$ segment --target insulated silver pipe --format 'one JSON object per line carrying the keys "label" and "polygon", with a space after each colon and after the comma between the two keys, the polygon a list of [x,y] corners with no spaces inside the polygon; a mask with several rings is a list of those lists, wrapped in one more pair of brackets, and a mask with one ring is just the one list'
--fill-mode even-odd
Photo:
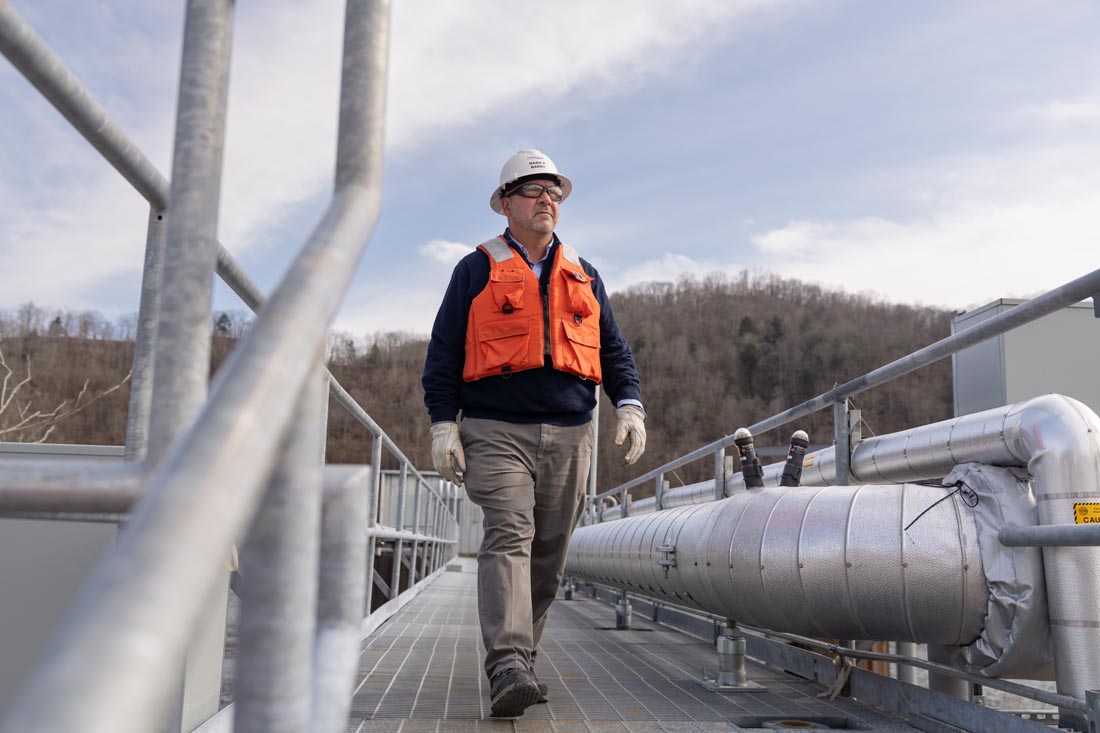
{"label": "insulated silver pipe", "polygon": [[[1083,500],[1100,501],[1100,417],[1079,401],[1059,395],[1044,395],[1030,400],[862,441],[852,452],[851,473],[861,483],[903,482],[942,478],[957,465],[968,462],[1027,469],[1032,478],[1040,525],[1069,525],[1074,523],[1073,504]],[[1100,608],[1094,600],[1100,597],[1100,547],[1044,547],[1043,552],[1059,693],[1083,699],[1087,689],[1100,689],[1100,670],[1089,661],[1100,658]],[[832,447],[807,456],[802,479],[803,487],[830,484],[835,478],[835,454]],[[665,506],[699,506],[711,496],[710,481],[674,489],[664,494]],[[783,464],[765,467],[765,484],[775,486]],[[737,496],[744,485],[739,474],[727,481],[727,492]],[[652,498],[634,502],[633,513],[653,512]],[[604,522],[617,518],[615,512],[604,510]]]}
{"label": "insulated silver pipe", "polygon": [[775,487],[740,493],[728,499],[579,528],[572,536],[566,574],[691,607],[756,626],[819,637],[910,641],[923,643],[966,644],[978,638],[989,600],[974,521],[957,496],[942,488],[910,484],[807,488]]}

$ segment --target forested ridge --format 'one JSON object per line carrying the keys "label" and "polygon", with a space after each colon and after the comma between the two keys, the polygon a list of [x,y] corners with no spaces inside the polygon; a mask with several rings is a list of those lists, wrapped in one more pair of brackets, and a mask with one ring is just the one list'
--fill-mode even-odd
{"label": "forested ridge", "polygon": [[[606,488],[813,396],[949,334],[949,313],[938,309],[891,304],[863,295],[853,295],[771,275],[744,273],[733,279],[717,276],[637,286],[610,296],[617,319],[636,356],[649,433],[646,453],[634,468],[621,466],[622,449],[613,445],[614,412],[604,397],[600,413],[600,487]],[[126,378],[133,349],[133,316],[110,321],[93,312],[60,312],[27,304],[13,311],[0,311],[0,349],[10,373],[4,389],[10,403],[0,414],[0,440],[39,440],[47,429],[41,420],[14,431],[21,418],[36,411],[46,415],[68,401],[46,438],[47,442],[123,444],[129,384],[94,400]],[[330,335],[327,353],[330,370],[419,467],[430,467],[430,442],[419,382],[427,344],[424,336],[388,332],[363,338],[337,332]],[[889,432],[951,416],[950,364],[946,360],[855,398],[865,421],[864,434]],[[369,434],[336,403],[331,404],[328,461],[337,463],[369,461]],[[244,313],[216,313],[212,325],[212,373],[249,324]],[[831,443],[831,414],[828,410],[757,438],[760,444],[783,444],[796,427],[809,431],[813,443]],[[713,464],[709,458],[668,476],[674,485],[712,476]]]}

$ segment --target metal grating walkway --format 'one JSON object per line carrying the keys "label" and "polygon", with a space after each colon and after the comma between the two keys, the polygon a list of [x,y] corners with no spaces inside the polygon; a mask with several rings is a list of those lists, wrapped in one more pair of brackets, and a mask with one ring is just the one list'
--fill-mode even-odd
{"label": "metal grating walkway", "polygon": [[917,730],[849,700],[830,701],[816,698],[822,687],[793,676],[750,663],[750,678],[768,688],[766,692],[730,694],[709,693],[696,683],[704,667],[713,678],[717,659],[713,647],[691,636],[651,624],[635,615],[632,631],[613,631],[614,611],[607,605],[580,595],[573,601],[558,601],[551,610],[535,671],[549,687],[550,704],[531,706],[523,717],[514,721],[488,719],[488,686],[481,669],[482,653],[477,619],[476,566],[472,560],[461,560],[461,572],[446,572],[365,642],[348,731],[366,733],[463,733],[480,730],[579,733],[637,733],[758,730],[763,721],[793,718],[827,720],[832,727],[897,733]]}

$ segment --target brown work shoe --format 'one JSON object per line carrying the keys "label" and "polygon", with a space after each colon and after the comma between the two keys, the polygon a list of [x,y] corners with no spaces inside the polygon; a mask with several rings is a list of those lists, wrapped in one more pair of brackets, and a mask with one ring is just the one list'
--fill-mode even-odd
{"label": "brown work shoe", "polygon": [[536,680],[536,684],[539,692],[539,697],[536,702],[539,703],[548,703],[549,700],[548,695],[548,688],[546,684],[542,682]]}
{"label": "brown work shoe", "polygon": [[525,709],[538,701],[540,694],[538,686],[532,673],[523,669],[513,668],[502,671],[495,675],[490,682],[491,688],[491,716],[496,717],[516,717],[522,715]]}

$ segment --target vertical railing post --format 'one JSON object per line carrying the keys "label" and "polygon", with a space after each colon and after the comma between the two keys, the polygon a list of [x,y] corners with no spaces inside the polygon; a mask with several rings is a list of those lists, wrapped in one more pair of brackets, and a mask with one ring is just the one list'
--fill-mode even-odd
{"label": "vertical railing post", "polygon": [[726,492],[725,463],[725,447],[720,447],[715,451],[714,458],[714,500],[719,501],[725,498]]}
{"label": "vertical railing post", "polygon": [[596,403],[591,414],[593,426],[593,444],[591,455],[587,491],[587,502],[591,512],[596,510],[597,477],[598,465],[599,425],[601,387],[598,384],[595,388]]}
{"label": "vertical railing post", "polygon": [[[234,4],[229,0],[189,0],[186,11],[171,179],[166,218],[159,220],[165,241],[160,270],[160,299],[151,303],[153,323],[152,385],[149,396],[149,420],[141,451],[150,465],[156,464],[196,418],[207,396],[211,342],[211,314],[213,279],[218,249],[216,236],[219,207]],[[180,730],[185,718],[184,682],[187,652],[176,661],[179,677],[159,726],[168,733]],[[150,223],[148,238],[163,236]]]}
{"label": "vertical railing post", "polygon": [[146,459],[154,378],[155,347],[161,299],[161,289],[166,238],[165,212],[151,206],[149,214],[141,291],[135,337],[125,444],[125,461],[140,462]]}
{"label": "vertical railing post", "polygon": [[233,4],[232,0],[189,0],[187,14],[177,113],[175,145],[165,231],[166,241],[163,269],[161,304],[156,329],[156,351],[148,449],[150,461],[157,462],[176,437],[195,419],[205,399],[209,376],[212,286],[218,248],[216,234],[220,191]]}
{"label": "vertical railing post", "polygon": [[833,415],[835,466],[835,486],[848,486],[850,481],[850,459],[851,455],[850,436],[848,413],[848,399],[844,398],[835,402],[833,408]]}
{"label": "vertical railing post", "polygon": [[[415,485],[414,492],[413,508],[412,531],[416,534],[420,534],[420,517],[421,511],[420,507],[422,492],[423,478],[418,478]],[[418,557],[420,553],[420,548],[422,544],[419,540],[413,540],[412,549],[410,559],[410,570],[409,587],[414,586],[418,580]]]}
{"label": "vertical railing post", "polygon": [[366,577],[367,584],[366,593],[367,603],[365,616],[369,616],[373,609],[372,599],[374,588],[376,538],[373,533],[378,527],[378,512],[381,476],[382,438],[378,435],[373,435],[371,443],[371,475],[367,498],[367,523],[366,528],[372,533],[368,536],[366,558],[367,558]]}
{"label": "vertical railing post", "polygon": [[466,510],[466,498],[462,487],[455,486],[455,530],[453,539],[457,542],[454,546],[453,556],[457,558],[461,550],[460,544],[462,539],[462,521],[464,518]]}
{"label": "vertical railing post", "polygon": [[428,575],[435,571],[437,566],[439,545],[435,540],[438,536],[438,524],[440,513],[440,501],[438,495],[433,492],[429,509],[428,528],[428,534],[433,538],[429,546],[430,552],[428,568],[425,574]]}
{"label": "vertical railing post", "polygon": [[657,474],[655,485],[655,511],[661,511],[664,509],[664,497],[665,487],[664,472]]}
{"label": "vertical railing post", "polygon": [[629,499],[630,499],[628,490],[624,489],[619,493],[620,503],[620,518],[626,518],[629,514]]}
{"label": "vertical railing post", "polygon": [[453,488],[453,509],[452,532],[450,537],[454,542],[451,548],[450,556],[452,560],[457,559],[459,552],[459,544],[461,533],[462,499],[460,486],[456,485]]}
{"label": "vertical railing post", "polygon": [[281,732],[290,733],[308,730],[310,721],[313,648],[317,603],[324,421],[328,387],[327,375],[319,368],[302,390],[296,411],[268,489],[262,499],[241,554],[241,612],[235,692],[234,731],[241,733]]}
{"label": "vertical railing post", "polygon": [[[401,461],[396,502],[394,525],[399,532],[404,529],[405,496],[407,485],[408,461]],[[390,582],[392,597],[397,597],[400,593],[401,568],[404,549],[403,540],[396,539],[394,545],[393,565]]]}

